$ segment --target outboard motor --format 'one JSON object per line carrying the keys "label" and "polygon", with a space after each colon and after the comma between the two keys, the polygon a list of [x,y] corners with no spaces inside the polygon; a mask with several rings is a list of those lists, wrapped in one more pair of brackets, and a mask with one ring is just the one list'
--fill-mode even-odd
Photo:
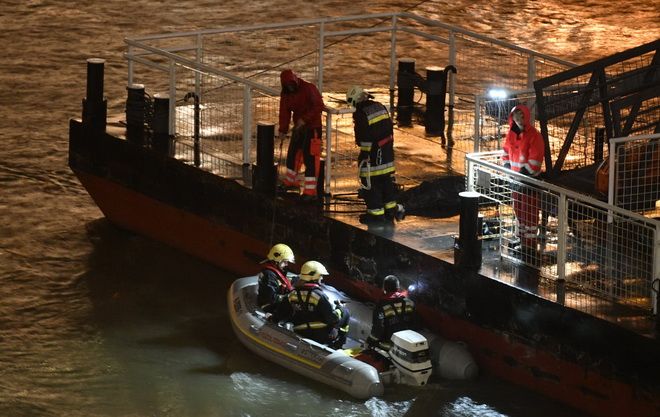
{"label": "outboard motor", "polygon": [[393,334],[391,340],[393,345],[388,352],[392,363],[398,371],[398,383],[414,386],[422,386],[426,384],[432,372],[432,365],[429,353],[429,346],[426,338],[417,332],[410,330],[404,330]]}

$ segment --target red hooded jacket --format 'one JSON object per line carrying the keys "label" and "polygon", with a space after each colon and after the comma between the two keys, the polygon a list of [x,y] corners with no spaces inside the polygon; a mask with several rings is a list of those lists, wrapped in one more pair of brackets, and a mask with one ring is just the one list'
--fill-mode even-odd
{"label": "red hooded jacket", "polygon": [[[315,85],[299,78],[292,70],[288,69],[281,72],[280,76],[282,88],[282,92],[280,98],[279,121],[279,133],[288,133],[292,112],[294,125],[302,118],[308,128],[322,128],[321,117],[324,105],[321,95]],[[296,91],[291,93],[286,92],[285,85],[291,83],[295,84],[297,87]]]}
{"label": "red hooded jacket", "polygon": [[[502,158],[503,163],[509,163],[513,171],[520,172],[523,167],[528,171],[531,176],[537,176],[541,171],[542,164],[544,159],[545,147],[543,139],[541,135],[531,123],[530,111],[526,105],[516,105],[509,115],[509,122],[510,128],[508,132],[503,146],[504,154]],[[513,112],[518,109],[522,111],[524,120],[524,129],[520,130],[513,120]]]}

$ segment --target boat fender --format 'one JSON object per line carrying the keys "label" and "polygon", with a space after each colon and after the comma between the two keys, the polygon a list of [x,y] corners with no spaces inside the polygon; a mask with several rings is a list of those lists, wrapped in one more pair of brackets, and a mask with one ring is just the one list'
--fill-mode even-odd
{"label": "boat fender", "polygon": [[430,336],[426,333],[425,335],[429,341],[431,359],[435,374],[443,378],[453,380],[467,380],[476,378],[478,374],[478,367],[472,356],[463,343],[450,341],[436,335]]}

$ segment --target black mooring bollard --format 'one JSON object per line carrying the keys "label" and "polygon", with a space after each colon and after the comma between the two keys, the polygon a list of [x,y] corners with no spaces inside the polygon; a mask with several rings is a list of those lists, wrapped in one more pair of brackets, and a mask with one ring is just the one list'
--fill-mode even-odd
{"label": "black mooring bollard", "polygon": [[125,106],[126,118],[126,136],[128,141],[138,144],[143,144],[144,140],[145,105],[145,88],[143,84],[132,84],[127,87],[127,97]]}
{"label": "black mooring bollard", "polygon": [[91,58],[87,60],[87,77],[86,96],[82,102],[83,111],[82,112],[82,122],[83,130],[87,136],[93,136],[104,133],[106,128],[107,108],[107,100],[103,94],[104,84],[103,80],[104,76],[104,66],[105,60],[98,58]]}
{"label": "black mooring bollard", "polygon": [[154,110],[152,130],[153,130],[152,146],[155,151],[164,155],[170,156],[174,156],[172,145],[172,139],[169,133],[169,96],[165,94],[157,94],[154,95]]}
{"label": "black mooring bollard", "polygon": [[425,132],[430,135],[444,137],[444,124],[445,90],[446,86],[444,70],[439,67],[434,66],[427,67],[426,94],[425,128]]}
{"label": "black mooring bollard", "polygon": [[414,97],[415,60],[408,58],[401,58],[398,63],[397,83],[398,91],[398,96],[396,110],[397,111],[396,118],[399,125],[404,126],[410,126],[412,122],[413,105]]}
{"label": "black mooring bollard", "polygon": [[274,132],[275,128],[274,124],[257,123],[257,164],[253,168],[252,184],[254,190],[271,195],[275,194],[277,175],[277,167],[274,163]]}
{"label": "black mooring bollard", "polygon": [[480,232],[481,230],[478,205],[480,194],[476,192],[466,191],[460,193],[459,192],[460,204],[459,237],[455,242],[454,260],[456,264],[463,267],[478,268],[482,262]]}
{"label": "black mooring bollard", "polygon": [[88,101],[95,102],[103,101],[104,81],[104,66],[105,60],[100,58],[91,58],[87,60],[87,76],[86,97]]}

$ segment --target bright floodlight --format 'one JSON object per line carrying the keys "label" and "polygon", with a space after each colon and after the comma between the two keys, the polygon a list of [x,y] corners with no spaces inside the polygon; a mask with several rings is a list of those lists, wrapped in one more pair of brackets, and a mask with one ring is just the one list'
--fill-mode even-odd
{"label": "bright floodlight", "polygon": [[502,100],[507,98],[507,94],[506,90],[497,88],[493,88],[495,89],[491,89],[488,91],[488,95],[491,99],[498,100]]}

